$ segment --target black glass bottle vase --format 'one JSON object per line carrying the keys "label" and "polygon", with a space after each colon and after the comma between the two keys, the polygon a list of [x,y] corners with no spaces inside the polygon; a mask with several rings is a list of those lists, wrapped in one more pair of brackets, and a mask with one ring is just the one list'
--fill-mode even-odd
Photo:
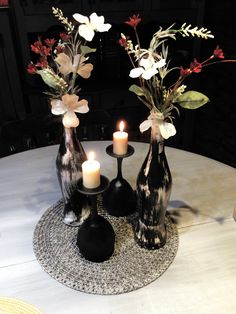
{"label": "black glass bottle vase", "polygon": [[63,222],[68,225],[74,226],[78,226],[88,217],[90,212],[88,204],[88,198],[84,195],[77,191],[77,187],[78,181],[82,176],[82,164],[87,158],[86,154],[76,134],[76,128],[68,128],[64,127],[64,131],[62,140],[59,149],[57,156],[56,163],[57,172],[59,183],[60,185],[64,203],[63,218]]}
{"label": "black glass bottle vase", "polygon": [[151,250],[160,248],[165,245],[166,239],[165,216],[170,197],[172,185],[172,179],[165,153],[164,144],[164,140],[161,135],[158,126],[152,127],[149,151],[139,172],[137,179],[137,196],[138,218],[135,228],[135,237],[137,242],[140,246]]}

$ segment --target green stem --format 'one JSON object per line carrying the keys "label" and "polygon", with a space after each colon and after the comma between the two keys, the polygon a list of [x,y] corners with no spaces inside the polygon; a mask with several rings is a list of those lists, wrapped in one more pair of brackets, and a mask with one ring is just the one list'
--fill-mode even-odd
{"label": "green stem", "polygon": [[[74,56],[78,54],[79,47],[81,46],[82,41],[80,40],[77,41],[78,31],[78,29],[73,38],[72,39],[73,54],[72,58],[74,58]],[[72,76],[71,83],[71,90],[73,93],[76,78],[77,76],[77,72],[79,68],[80,64],[80,61],[83,55],[81,54],[78,60],[78,63],[76,67],[75,72],[74,71]],[[86,45],[86,40],[85,43]]]}
{"label": "green stem", "polygon": [[[73,47],[73,45],[71,41],[69,44],[67,44],[67,49],[69,50],[71,57],[73,56],[73,49],[71,47]],[[72,46],[70,47],[70,46]]]}
{"label": "green stem", "polygon": [[171,106],[173,99],[174,94],[177,89],[183,82],[186,77],[183,77],[181,75],[175,84],[168,97],[166,101],[164,106],[163,107],[163,111],[167,108]]}
{"label": "green stem", "polygon": [[[139,67],[140,60],[140,56],[141,46],[138,33],[136,28],[135,26],[134,30],[138,46],[139,55],[138,56],[138,65]],[[140,77],[139,76],[140,86],[143,87],[144,85],[144,83],[142,78]]]}
{"label": "green stem", "polygon": [[79,68],[80,62],[82,55],[80,55],[80,59],[79,57],[78,62],[75,72],[74,71],[72,76],[71,83],[71,91],[75,90],[74,89],[75,81],[77,76],[77,72]]}
{"label": "green stem", "polygon": [[169,88],[170,89],[174,88],[172,89],[174,89],[176,85],[180,86],[178,84],[181,79],[182,81],[181,82],[188,76],[190,75],[185,75],[187,76],[179,76],[179,77],[176,82],[172,84]]}
{"label": "green stem", "polygon": [[141,46],[139,38],[136,27],[135,26],[134,30],[137,42],[139,50],[140,51],[141,50]]}
{"label": "green stem", "polygon": [[[75,50],[75,54],[78,54],[79,47],[81,46],[82,42],[83,41],[79,41],[76,43]],[[86,45],[86,42],[85,43]]]}
{"label": "green stem", "polygon": [[135,65],[132,59],[130,54],[127,52],[128,56],[133,67],[134,69],[135,67]]}

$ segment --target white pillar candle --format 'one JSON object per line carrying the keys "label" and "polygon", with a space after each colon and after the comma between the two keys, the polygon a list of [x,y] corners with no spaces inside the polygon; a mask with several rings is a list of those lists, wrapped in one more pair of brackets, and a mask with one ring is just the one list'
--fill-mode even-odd
{"label": "white pillar candle", "polygon": [[113,153],[117,154],[118,155],[122,155],[127,153],[128,143],[128,133],[123,131],[124,129],[124,123],[125,122],[121,121],[119,126],[120,130],[121,131],[114,132],[113,135]]}
{"label": "white pillar candle", "polygon": [[99,187],[100,185],[100,164],[98,161],[94,160],[94,156],[95,156],[93,152],[92,151],[89,155],[88,160],[82,163],[82,174],[84,188],[85,187],[90,189]]}

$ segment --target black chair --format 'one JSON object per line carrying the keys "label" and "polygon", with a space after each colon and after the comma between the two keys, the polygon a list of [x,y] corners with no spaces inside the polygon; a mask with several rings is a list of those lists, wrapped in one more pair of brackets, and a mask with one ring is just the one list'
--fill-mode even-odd
{"label": "black chair", "polygon": [[79,115],[80,123],[79,127],[77,129],[78,135],[80,140],[106,140],[110,139],[111,131],[111,116],[104,110],[91,110],[87,113],[82,115],[82,114]]}
{"label": "black chair", "polygon": [[29,117],[23,120],[18,120],[3,122],[0,128],[0,157],[8,156],[12,154],[39,147],[47,146],[48,145],[57,144],[59,139],[62,132],[61,117],[50,115],[40,116]]}
{"label": "black chair", "polygon": [[[0,157],[2,157],[17,153],[31,149],[50,145],[59,144],[63,133],[62,117],[49,114],[47,115],[43,115],[28,117],[23,120],[17,120],[2,122],[0,125]],[[81,123],[77,129],[78,137],[81,140],[101,140],[110,139],[110,116],[105,110],[92,110],[85,114],[78,114]]]}

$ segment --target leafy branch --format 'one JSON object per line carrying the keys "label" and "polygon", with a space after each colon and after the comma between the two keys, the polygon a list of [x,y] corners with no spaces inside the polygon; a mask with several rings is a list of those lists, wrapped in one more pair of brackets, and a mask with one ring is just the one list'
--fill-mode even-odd
{"label": "leafy branch", "polygon": [[60,22],[64,25],[66,30],[67,30],[69,34],[70,33],[74,30],[74,24],[73,26],[72,22],[69,22],[67,17],[64,17],[63,11],[58,8],[56,8],[52,7],[52,11],[55,16],[56,17],[57,17]]}
{"label": "leafy branch", "polygon": [[190,28],[193,26],[190,24],[186,26],[186,23],[184,23],[179,31],[183,37],[189,37],[191,35],[192,37],[196,36],[204,39],[213,38],[214,38],[214,36],[211,32],[211,31],[206,28],[203,27],[199,28],[198,27]]}

